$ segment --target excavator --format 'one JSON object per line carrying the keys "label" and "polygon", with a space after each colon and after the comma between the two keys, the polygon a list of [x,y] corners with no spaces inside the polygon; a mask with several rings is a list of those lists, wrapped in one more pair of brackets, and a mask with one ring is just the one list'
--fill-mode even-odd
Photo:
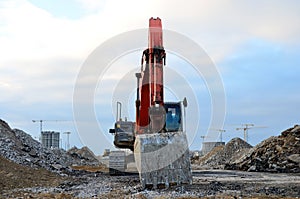
{"label": "excavator", "polygon": [[142,55],[140,72],[135,74],[137,81],[136,102],[135,100],[136,115],[135,122],[132,121],[122,120],[121,115],[122,104],[118,101],[117,106],[117,116],[114,128],[108,131],[114,135],[114,145],[118,148],[129,149],[133,151],[136,164],[139,174],[141,184],[143,188],[167,188],[173,185],[192,184],[191,168],[190,164],[188,144],[185,127],[185,109],[187,106],[187,102],[186,98],[178,102],[164,102],[164,68],[166,64],[166,53],[163,46],[163,34],[161,18],[149,18],[148,48],[143,51]]}

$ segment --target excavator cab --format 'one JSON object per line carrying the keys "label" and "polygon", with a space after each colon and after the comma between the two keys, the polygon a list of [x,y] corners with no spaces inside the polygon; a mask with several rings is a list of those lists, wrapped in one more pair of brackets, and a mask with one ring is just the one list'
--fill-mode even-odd
{"label": "excavator cab", "polygon": [[[153,131],[160,132],[175,132],[183,130],[181,120],[182,122],[182,118],[181,103],[179,102],[166,102],[163,107],[159,106],[150,108],[149,113],[151,120],[149,128]],[[135,132],[134,134],[135,127],[135,123],[130,121],[125,118],[125,122],[121,118],[117,118],[119,119],[115,122],[114,129],[109,130],[110,133],[114,134],[114,145],[119,148],[127,148],[133,150],[134,143],[135,139]],[[121,113],[121,109],[118,109],[120,102],[117,103],[118,114]]]}
{"label": "excavator cab", "polygon": [[180,102],[176,103],[172,102],[165,102],[163,106],[156,104],[155,106],[151,106],[149,109],[149,121],[150,125],[149,125],[147,130],[152,133],[156,132],[158,133],[169,132],[173,132],[182,131],[182,126],[181,121],[182,115],[181,106]]}
{"label": "excavator cab", "polygon": [[165,128],[166,132],[171,132],[182,131],[181,116],[181,108],[180,103],[172,103],[168,102],[170,103],[165,103],[164,105],[166,113],[166,119]]}

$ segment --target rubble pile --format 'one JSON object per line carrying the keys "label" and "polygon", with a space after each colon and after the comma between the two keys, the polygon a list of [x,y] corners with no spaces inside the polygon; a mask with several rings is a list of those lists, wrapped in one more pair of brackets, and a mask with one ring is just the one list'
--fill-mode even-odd
{"label": "rubble pile", "polygon": [[282,132],[280,136],[273,136],[265,140],[256,146],[247,153],[237,160],[231,164],[226,165],[224,169],[231,169],[249,171],[260,171],[275,172],[296,173],[300,173],[300,125],[296,125],[292,128],[290,128]]}
{"label": "rubble pile", "polygon": [[43,146],[39,142],[35,140],[28,134],[21,130],[15,129],[11,129],[8,124],[4,121],[0,119],[0,155],[10,160],[19,164],[36,168],[42,168],[59,173],[66,173],[71,172],[71,168],[69,166],[76,164],[76,165],[93,163],[94,165],[95,161],[88,161],[80,157],[76,157],[72,156],[63,150],[61,149],[50,149]]}
{"label": "rubble pile", "polygon": [[208,153],[202,157],[199,158],[199,160],[193,162],[199,166],[203,169],[224,169],[225,165],[235,161],[235,160],[239,158],[249,151],[252,147],[251,145],[239,138],[233,138],[232,140],[228,142],[225,146],[218,146],[213,149]]}
{"label": "rubble pile", "polygon": [[[55,173],[53,173],[42,168],[39,169],[21,165],[13,162],[1,156],[0,157],[0,175],[2,180],[0,180],[0,198],[2,198],[1,195],[4,191],[5,190],[20,188],[33,187],[38,185],[39,186],[58,186],[65,178],[60,176]],[[8,197],[11,198],[16,198],[14,197]],[[2,197],[5,198],[7,197]]]}
{"label": "rubble pile", "polygon": [[90,163],[99,164],[99,162],[97,158],[93,152],[87,147],[86,146],[81,148],[82,149],[78,149],[78,148],[74,146],[74,147],[68,150],[67,153],[73,157],[78,158],[79,158],[83,161],[81,162],[90,162],[88,163],[92,164]]}

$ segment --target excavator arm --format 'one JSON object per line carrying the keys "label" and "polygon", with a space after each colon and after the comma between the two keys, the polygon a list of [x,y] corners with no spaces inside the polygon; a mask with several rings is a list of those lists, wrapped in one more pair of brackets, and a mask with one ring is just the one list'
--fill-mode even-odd
{"label": "excavator arm", "polygon": [[[149,127],[150,122],[149,111],[150,107],[158,106],[162,107],[164,105],[163,74],[163,68],[165,64],[165,60],[166,54],[163,45],[162,25],[160,19],[149,18],[149,27],[148,48],[145,50],[143,52],[141,64],[141,72],[136,75],[138,83],[136,106],[136,124],[137,128],[136,131],[140,134],[145,133],[145,131],[150,130]],[[162,126],[162,124],[153,123],[152,126]]]}

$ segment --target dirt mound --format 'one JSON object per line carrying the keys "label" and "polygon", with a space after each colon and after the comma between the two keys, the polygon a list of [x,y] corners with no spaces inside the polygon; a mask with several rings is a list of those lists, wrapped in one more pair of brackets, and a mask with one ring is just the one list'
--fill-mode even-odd
{"label": "dirt mound", "polygon": [[6,179],[0,181],[0,193],[1,195],[3,191],[18,188],[22,188],[38,186],[56,186],[60,184],[62,182],[63,178],[62,178],[56,174],[50,172],[44,169],[35,169],[17,164],[4,158],[0,155],[0,173],[1,179]]}
{"label": "dirt mound", "polygon": [[213,148],[213,150],[199,159],[199,160],[192,163],[197,164],[202,168],[209,169],[222,169],[226,166],[225,165],[234,161],[239,158],[251,149],[252,147],[251,145],[239,138],[235,138],[230,141],[224,146],[220,146]]}
{"label": "dirt mound", "polygon": [[14,162],[19,164],[36,168],[44,168],[50,171],[54,171],[60,173],[71,173],[72,169],[68,166],[75,165],[79,165],[83,164],[87,165],[91,164],[94,165],[96,161],[91,161],[77,157],[72,156],[62,149],[53,149],[45,148],[42,144],[35,140],[28,134],[21,130],[15,129],[11,129],[8,124],[4,121],[0,119],[0,155]]}
{"label": "dirt mound", "polygon": [[296,173],[300,172],[300,125],[296,125],[292,128],[290,128],[282,132],[280,136],[273,136],[262,142],[249,151],[248,153],[244,155],[239,159],[232,163],[225,166],[226,169],[233,169],[249,171],[258,171],[279,172]]}
{"label": "dirt mound", "polygon": [[95,162],[95,164],[99,164],[98,160],[94,153],[87,147],[86,146],[79,149],[76,147],[74,147],[67,151],[67,153],[71,155],[72,157],[76,157],[81,159],[84,160],[91,162]]}

